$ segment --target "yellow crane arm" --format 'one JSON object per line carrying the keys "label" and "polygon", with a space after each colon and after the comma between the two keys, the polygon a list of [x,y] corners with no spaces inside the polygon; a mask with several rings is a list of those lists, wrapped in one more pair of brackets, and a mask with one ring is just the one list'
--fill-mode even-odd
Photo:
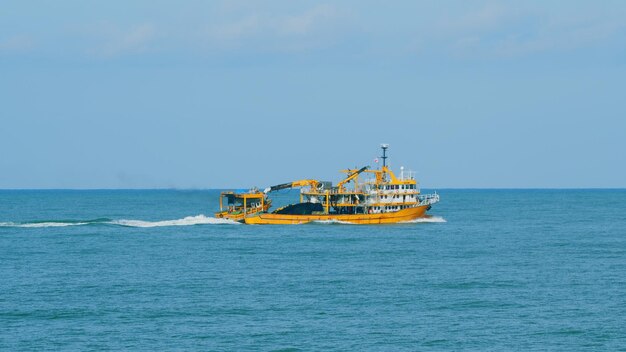
{"label": "yellow crane arm", "polygon": [[343,180],[338,183],[337,186],[340,189],[342,189],[343,185],[358,177],[359,174],[368,169],[369,169],[369,166],[365,166],[360,169],[350,174]]}
{"label": "yellow crane arm", "polygon": [[320,183],[319,181],[310,179],[302,179],[304,180],[299,180],[287,183],[277,185],[269,187],[264,190],[264,193],[267,193],[283,189],[298,187],[310,186],[313,189],[317,189]]}

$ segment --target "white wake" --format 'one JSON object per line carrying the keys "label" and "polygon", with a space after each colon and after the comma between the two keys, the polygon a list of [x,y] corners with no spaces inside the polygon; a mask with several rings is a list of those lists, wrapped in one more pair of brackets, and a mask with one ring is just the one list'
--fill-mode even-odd
{"label": "white wake", "polygon": [[444,223],[448,222],[442,217],[436,216],[427,216],[429,217],[424,217],[406,221],[401,222],[403,223]]}
{"label": "white wake", "polygon": [[4,222],[0,222],[0,227],[10,227],[33,228],[56,227],[77,226],[90,224],[87,222],[51,222],[29,223],[24,223]]}
{"label": "white wake", "polygon": [[209,224],[238,224],[240,223],[227,219],[208,217],[201,214],[196,216],[191,216],[180,219],[171,220],[153,221],[133,220],[123,219],[117,220],[101,219],[90,221],[80,221],[66,222],[60,221],[30,222],[0,222],[0,227],[35,228],[59,227],[87,225],[113,225],[129,227],[135,227],[148,228],[153,227],[176,226],[206,225]]}
{"label": "white wake", "polygon": [[131,220],[122,219],[120,220],[113,220],[109,222],[110,224],[131,227],[136,227],[147,228],[154,227],[177,226],[203,225],[208,224],[239,224],[238,222],[228,219],[209,217],[202,215],[198,215],[196,216],[191,216],[180,219],[171,220],[153,221]]}

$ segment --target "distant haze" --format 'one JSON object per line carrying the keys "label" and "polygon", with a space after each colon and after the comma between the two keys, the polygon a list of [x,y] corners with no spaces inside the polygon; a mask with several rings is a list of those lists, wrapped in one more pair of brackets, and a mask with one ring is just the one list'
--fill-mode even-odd
{"label": "distant haze", "polygon": [[400,166],[416,171],[422,187],[626,187],[626,3],[622,1],[474,1],[470,2],[400,1],[389,3],[370,1],[278,1],[92,2],[63,0],[37,3],[7,0],[0,17],[0,188],[214,188],[264,186],[304,178],[338,181],[340,169],[375,164],[380,142],[389,143],[390,164],[398,173]]}

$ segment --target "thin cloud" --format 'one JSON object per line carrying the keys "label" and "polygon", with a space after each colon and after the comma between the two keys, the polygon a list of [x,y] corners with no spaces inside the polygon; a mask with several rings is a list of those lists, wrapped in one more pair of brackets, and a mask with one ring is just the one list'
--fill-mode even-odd
{"label": "thin cloud", "polygon": [[34,48],[34,42],[33,38],[27,35],[15,35],[0,41],[0,53],[5,54],[17,53],[21,53],[29,51]]}
{"label": "thin cloud", "polygon": [[301,35],[309,33],[315,30],[327,21],[330,21],[338,16],[337,10],[333,7],[329,5],[319,5],[301,14],[294,16],[288,16],[279,22],[279,29],[283,34],[294,35]]}
{"label": "thin cloud", "polygon": [[124,30],[114,25],[107,24],[102,26],[98,31],[101,37],[103,43],[99,46],[90,50],[89,53],[97,56],[112,57],[130,54],[135,54],[144,52],[148,50],[155,39],[156,30],[154,26],[150,24],[140,24]]}
{"label": "thin cloud", "polygon": [[214,27],[209,30],[209,34],[212,39],[223,41],[230,41],[254,35],[262,31],[267,24],[267,21],[258,15],[251,15],[230,23],[226,23],[219,26]]}
{"label": "thin cloud", "polygon": [[621,22],[608,20],[604,17],[594,19],[589,16],[578,18],[568,18],[560,13],[547,13],[539,11],[524,10],[487,5],[483,8],[465,13],[455,18],[446,18],[438,24],[444,34],[435,39],[447,44],[450,51],[455,57],[478,57],[489,58],[518,57],[560,51],[567,51],[588,48],[607,40],[626,28]]}
{"label": "thin cloud", "polygon": [[257,12],[245,15],[237,19],[217,24],[212,26],[206,30],[207,36],[211,42],[222,45],[231,46],[237,46],[247,41],[254,40],[258,42],[282,40],[287,40],[283,44],[290,46],[289,38],[296,38],[301,41],[303,37],[310,37],[325,32],[328,27],[332,26],[339,17],[339,13],[334,6],[321,4],[300,13],[289,15],[276,15],[263,12]]}
{"label": "thin cloud", "polygon": [[543,52],[568,51],[592,47],[608,39],[617,33],[623,26],[616,23],[592,23],[590,24],[579,24],[571,26],[559,26],[554,28],[542,26],[536,29],[533,36],[525,36],[512,34],[494,43],[492,48],[495,55],[508,57],[523,56]]}
{"label": "thin cloud", "polygon": [[508,9],[496,4],[488,4],[480,8],[471,10],[454,17],[447,17],[440,20],[437,26],[438,30],[450,34],[466,32],[481,32],[495,29],[510,21],[524,15],[517,10]]}

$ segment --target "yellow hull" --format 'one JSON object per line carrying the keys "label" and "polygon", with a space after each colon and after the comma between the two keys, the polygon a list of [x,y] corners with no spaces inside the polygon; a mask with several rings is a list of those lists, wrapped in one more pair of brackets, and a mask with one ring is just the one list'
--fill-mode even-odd
{"label": "yellow hull", "polygon": [[408,208],[393,212],[370,214],[346,214],[342,215],[332,214],[308,215],[295,215],[283,214],[261,213],[255,216],[249,216],[244,219],[246,224],[301,224],[316,221],[333,221],[346,222],[356,224],[384,224],[395,223],[413,220],[424,216],[429,205],[424,205],[412,208]]}
{"label": "yellow hull", "polygon": [[260,214],[262,214],[262,212],[257,212],[245,214],[243,212],[236,214],[225,212],[217,212],[219,213],[215,213],[215,217],[218,218],[228,219],[234,221],[243,223],[246,216],[254,216]]}

